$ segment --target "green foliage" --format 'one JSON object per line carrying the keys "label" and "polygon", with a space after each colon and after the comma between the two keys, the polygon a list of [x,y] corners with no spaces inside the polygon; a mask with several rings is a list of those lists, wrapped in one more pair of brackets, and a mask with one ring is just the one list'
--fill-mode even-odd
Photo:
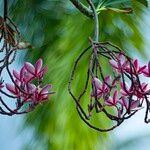
{"label": "green foliage", "polygon": [[[50,97],[50,101],[40,107],[34,112],[25,117],[24,127],[33,129],[34,135],[26,148],[26,149],[47,150],[89,150],[99,149],[104,150],[104,144],[107,138],[107,134],[100,134],[87,127],[79,118],[76,111],[74,103],[67,90],[67,86],[73,64],[76,58],[82,50],[89,45],[88,37],[93,35],[93,22],[82,15],[77,11],[74,10],[70,3],[62,1],[51,1],[47,0],[43,1],[39,0],[17,0],[12,5],[11,9],[13,14],[14,21],[16,21],[25,39],[32,43],[35,48],[34,50],[28,50],[27,59],[35,61],[40,57],[44,58],[44,63],[48,65],[49,70],[44,82],[53,84],[53,89],[57,93]],[[101,13],[99,17],[100,19],[100,40],[104,41],[108,40],[124,48],[126,44],[130,43],[142,53],[143,43],[141,34],[137,25],[138,21],[137,14],[139,15],[143,11],[136,6],[140,6],[135,3],[135,14],[131,15],[118,14],[110,12],[106,13],[106,11]],[[85,79],[85,75],[88,56],[86,57],[78,69],[76,82],[74,86],[75,91],[79,92]],[[104,127],[108,125],[108,123],[105,118],[103,118],[94,121]],[[88,93],[84,100],[86,100],[90,93]],[[103,67],[107,69],[107,66]]]}
{"label": "green foliage", "polygon": [[129,4],[129,3],[137,1],[138,2],[147,7],[148,5],[148,1],[146,0],[96,0],[94,1],[98,4],[102,4],[106,6],[116,5],[121,4]]}

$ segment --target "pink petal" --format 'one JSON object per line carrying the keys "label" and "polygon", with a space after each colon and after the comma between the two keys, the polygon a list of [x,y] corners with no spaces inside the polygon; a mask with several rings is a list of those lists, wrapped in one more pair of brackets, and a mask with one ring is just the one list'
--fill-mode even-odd
{"label": "pink petal", "polygon": [[106,105],[109,106],[114,106],[113,100],[110,96],[105,102]]}
{"label": "pink petal", "polygon": [[147,88],[148,84],[144,83],[142,83],[142,86],[141,84],[143,91],[149,90]]}
{"label": "pink petal", "polygon": [[112,85],[112,81],[113,83],[111,76],[107,75],[109,76],[106,76],[104,80],[107,84],[104,84],[107,86],[105,87],[109,87],[106,85],[109,84],[107,85]]}
{"label": "pink petal", "polygon": [[12,94],[16,95],[17,94],[16,91],[15,87],[11,84],[6,84],[7,91],[8,89]]}
{"label": "pink petal", "polygon": [[30,94],[35,92],[37,88],[35,88],[37,87],[33,84],[28,83],[27,86],[27,92],[30,93]]}
{"label": "pink petal", "polygon": [[130,92],[130,88],[127,82],[125,82],[125,86],[123,82],[120,83],[122,90],[124,90],[126,93],[126,91]]}
{"label": "pink petal", "polygon": [[[97,90],[97,99],[101,98],[101,97],[103,94],[104,93],[100,90]],[[96,97],[96,96],[95,95],[95,97]]]}
{"label": "pink petal", "polygon": [[118,91],[116,89],[113,95],[113,103],[116,104],[118,100],[117,98],[118,94]]}
{"label": "pink petal", "polygon": [[42,102],[44,100],[46,100],[48,99],[48,95],[44,94],[46,95],[42,95],[41,98]]}
{"label": "pink petal", "polygon": [[23,78],[26,72],[27,72],[25,68],[25,66],[23,66],[20,71],[20,78]]}
{"label": "pink petal", "polygon": [[127,98],[123,97],[121,98],[123,106],[126,108],[127,111],[129,104],[129,100]]}
{"label": "pink petal", "polygon": [[47,72],[48,68],[49,67],[46,67],[42,68],[42,69],[39,74],[39,76],[41,79],[46,72]]}
{"label": "pink petal", "polygon": [[106,83],[111,84],[110,82],[112,82],[112,80],[111,76],[107,75],[109,76],[106,76],[104,80],[105,80]]}
{"label": "pink petal", "polygon": [[137,107],[139,107],[140,101],[138,100],[134,101],[131,103],[130,110],[131,108],[131,110]]}
{"label": "pink petal", "polygon": [[101,97],[103,93],[101,90],[97,90],[96,92],[92,91],[91,93],[91,97],[94,97],[98,99],[101,98]]}
{"label": "pink petal", "polygon": [[20,74],[15,70],[13,70],[13,74],[16,79],[19,80],[20,80]]}
{"label": "pink petal", "polygon": [[103,83],[102,86],[102,91],[104,92],[108,91],[108,87],[107,84]]}
{"label": "pink petal", "polygon": [[147,68],[146,69],[142,71],[143,75],[147,77],[150,77],[150,74]]}
{"label": "pink petal", "polygon": [[116,61],[114,60],[109,60],[109,62],[112,66],[113,68],[118,69],[118,65]]}
{"label": "pink petal", "polygon": [[46,85],[45,88],[44,86],[40,92],[41,95],[49,93],[48,92],[48,90],[53,86],[51,85]]}
{"label": "pink petal", "polygon": [[122,88],[120,91],[121,95],[126,96],[128,95]]}
{"label": "pink petal", "polygon": [[102,87],[102,84],[100,80],[98,78],[94,78],[93,81],[92,80],[94,87],[95,85],[96,90],[99,89],[103,88]]}
{"label": "pink petal", "polygon": [[24,82],[27,83],[31,81],[33,78],[34,80],[34,76],[32,75],[26,75],[24,78]]}
{"label": "pink petal", "polygon": [[139,70],[138,60],[136,58],[133,62],[135,67],[135,70]]}
{"label": "pink petal", "polygon": [[119,56],[118,54],[118,59],[122,67],[123,64],[124,65],[126,59],[125,59],[124,55],[120,54]]}
{"label": "pink petal", "polygon": [[127,68],[130,69],[129,62],[130,61],[126,60],[123,65],[122,65],[125,70]]}
{"label": "pink petal", "polygon": [[43,61],[40,57],[40,59],[38,59],[35,65],[36,70],[36,74],[37,74],[41,71],[43,63]]}
{"label": "pink petal", "polygon": [[32,74],[34,75],[35,73],[35,68],[31,63],[27,62],[26,61],[25,66],[26,70]]}
{"label": "pink petal", "polygon": [[141,66],[138,72],[140,73],[144,72],[142,71],[147,67],[145,66],[142,67]]}

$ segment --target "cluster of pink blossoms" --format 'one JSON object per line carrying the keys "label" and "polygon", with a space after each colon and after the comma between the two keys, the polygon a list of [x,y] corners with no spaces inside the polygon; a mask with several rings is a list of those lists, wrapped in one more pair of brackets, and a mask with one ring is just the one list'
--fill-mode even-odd
{"label": "cluster of pink blossoms", "polygon": [[[31,63],[27,62],[25,63],[19,72],[18,72],[15,70],[13,70],[13,84],[6,84],[6,87],[9,92],[14,96],[23,104],[29,102],[34,106],[38,104],[47,100],[48,99],[48,95],[51,94],[49,91],[50,90],[52,86],[49,84],[43,87],[41,87],[42,85],[43,76],[44,76],[47,70],[47,67],[43,67],[43,63],[42,59],[40,59],[35,63],[34,67]],[[3,88],[3,85],[0,85],[0,88]]]}
{"label": "cluster of pink blossoms", "polygon": [[[82,52],[76,60],[73,69],[69,83],[68,88],[70,94],[75,101],[77,110],[80,117],[88,126],[96,130],[101,132],[105,132],[110,131],[122,124],[126,120],[133,116],[137,112],[144,107],[146,103],[145,113],[144,120],[146,124],[150,122],[149,116],[150,108],[150,102],[149,98],[150,94],[150,88],[147,82],[142,81],[145,78],[150,77],[150,62],[146,65],[140,65],[138,59],[133,59],[128,56],[117,46],[109,42],[97,42],[91,41],[91,45]],[[74,80],[75,76],[75,72],[79,64],[86,52],[92,48],[92,54],[90,58],[87,73],[87,77],[82,91],[77,95],[73,93],[72,84],[73,79]],[[98,117],[98,114],[102,114],[109,120],[113,122],[112,126],[102,128],[98,126],[98,123],[93,122],[93,116]],[[88,90],[88,85],[90,77],[92,81],[91,85],[92,89],[89,100],[86,99],[85,103],[83,103],[84,99],[84,96]],[[107,70],[102,65],[108,62],[111,69]],[[107,75],[109,70],[111,75]]]}
{"label": "cluster of pink blossoms", "polygon": [[150,61],[147,66],[141,66],[139,65],[139,61],[137,59],[129,61],[129,59],[122,54],[117,54],[115,59],[110,59],[109,62],[114,72],[117,76],[117,78],[112,79],[112,77],[110,76],[106,76],[104,80],[101,82],[97,77],[93,78],[92,82],[93,88],[91,95],[91,97],[93,97],[98,100],[102,99],[104,100],[103,107],[107,106],[116,108],[117,110],[117,117],[121,118],[122,117],[127,113],[129,114],[142,108],[142,105],[145,98],[146,98],[148,102],[149,102],[147,98],[150,94],[150,89],[148,88],[148,84],[144,82],[141,82],[140,77],[141,76],[150,77]]}

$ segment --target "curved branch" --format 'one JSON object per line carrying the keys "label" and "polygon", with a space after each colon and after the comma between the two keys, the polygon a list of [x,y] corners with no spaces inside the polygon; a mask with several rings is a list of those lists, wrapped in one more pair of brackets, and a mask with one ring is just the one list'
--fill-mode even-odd
{"label": "curved branch", "polygon": [[73,4],[79,11],[85,15],[90,18],[93,18],[93,11],[91,10],[83,4],[78,0],[70,0]]}

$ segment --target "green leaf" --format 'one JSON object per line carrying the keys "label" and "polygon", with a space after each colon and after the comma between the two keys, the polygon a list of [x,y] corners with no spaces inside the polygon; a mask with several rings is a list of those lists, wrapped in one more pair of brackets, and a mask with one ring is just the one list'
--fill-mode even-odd
{"label": "green leaf", "polygon": [[130,2],[130,0],[105,0],[105,6],[107,6],[119,4],[123,3]]}
{"label": "green leaf", "polygon": [[[131,2],[131,0],[102,0],[98,3],[101,5],[102,4],[104,6],[108,6],[121,4]],[[148,7],[148,1],[146,0],[134,0],[132,1],[136,1],[142,4],[147,7]]]}
{"label": "green leaf", "polygon": [[147,7],[148,7],[148,1],[146,0],[134,0],[142,4]]}
{"label": "green leaf", "polygon": [[103,10],[108,10],[113,11],[119,13],[125,13],[129,14],[133,12],[132,8],[124,8],[120,9],[111,7],[103,7],[99,9],[97,9],[97,11],[98,13]]}
{"label": "green leaf", "polygon": [[[97,10],[102,10],[100,9],[104,10],[102,9],[107,10],[104,8],[108,7],[106,8],[110,7],[109,8],[111,7],[114,8],[114,5],[117,5],[125,3],[130,2],[130,0],[101,0],[98,5],[97,8]],[[113,6],[112,7],[112,5],[113,5]]]}

